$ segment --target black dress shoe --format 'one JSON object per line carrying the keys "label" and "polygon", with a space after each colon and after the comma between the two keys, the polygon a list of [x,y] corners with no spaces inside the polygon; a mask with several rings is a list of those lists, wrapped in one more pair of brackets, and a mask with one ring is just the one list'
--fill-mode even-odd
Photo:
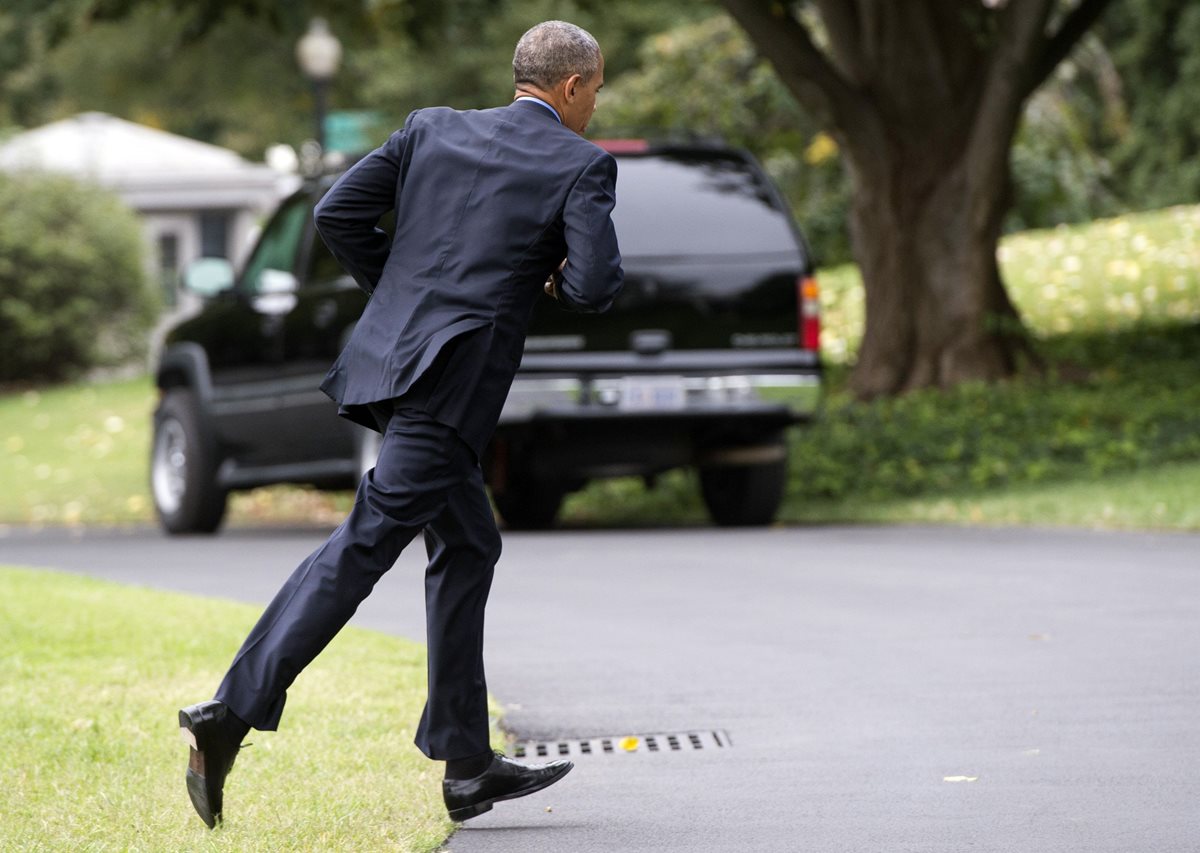
{"label": "black dress shoe", "polygon": [[181,735],[191,748],[186,778],[187,789],[192,803],[200,817],[212,829],[221,819],[223,800],[223,789],[226,777],[233,765],[244,733],[238,733],[240,726],[226,705],[214,699],[185,708],[179,712]]}
{"label": "black dress shoe", "polygon": [[545,788],[562,778],[574,767],[571,761],[559,760],[543,765],[521,765],[497,753],[488,769],[474,778],[462,780],[443,780],[444,801],[452,821],[463,821],[491,810],[495,802],[522,797]]}

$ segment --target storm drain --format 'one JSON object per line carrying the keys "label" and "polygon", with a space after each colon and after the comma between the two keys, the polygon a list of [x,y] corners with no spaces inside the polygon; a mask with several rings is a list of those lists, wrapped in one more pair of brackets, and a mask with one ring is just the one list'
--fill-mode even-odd
{"label": "storm drain", "polygon": [[550,759],[598,755],[687,752],[724,749],[733,745],[726,730],[711,730],[596,737],[583,739],[536,740],[519,741],[513,748],[513,758],[545,758]]}

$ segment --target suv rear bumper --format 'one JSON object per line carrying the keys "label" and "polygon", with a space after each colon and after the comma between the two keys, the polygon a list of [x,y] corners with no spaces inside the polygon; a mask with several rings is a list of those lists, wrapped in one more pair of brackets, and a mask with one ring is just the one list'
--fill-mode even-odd
{"label": "suv rear bumper", "polygon": [[493,483],[504,480],[509,469],[519,469],[544,481],[578,483],[598,477],[654,474],[677,466],[757,464],[781,458],[781,433],[788,427],[815,417],[821,402],[821,369],[814,354],[802,351],[743,352],[709,351],[642,356],[634,353],[569,354],[528,356],[514,382],[492,445],[507,462],[490,472]]}
{"label": "suv rear bumper", "polygon": [[679,351],[647,356],[631,353],[580,353],[527,355],[514,382],[500,420],[500,427],[550,421],[639,421],[654,420],[707,422],[731,418],[741,421],[772,421],[779,427],[813,418],[820,404],[821,368],[815,353],[801,350],[775,351]]}

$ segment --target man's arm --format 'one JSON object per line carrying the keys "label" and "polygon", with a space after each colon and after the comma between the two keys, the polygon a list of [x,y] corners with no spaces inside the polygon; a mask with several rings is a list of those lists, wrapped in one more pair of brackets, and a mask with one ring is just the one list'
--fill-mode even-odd
{"label": "man's arm", "polygon": [[564,210],[565,237],[567,245],[567,259],[560,272],[556,274],[552,293],[565,308],[581,312],[599,312],[607,310],[623,284],[623,269],[611,213],[615,205],[616,161],[609,153],[601,152],[589,163],[568,195]]}
{"label": "man's arm", "polygon": [[378,284],[390,251],[390,238],[378,225],[380,218],[394,207],[403,158],[407,141],[407,122],[406,127],[392,134],[385,144],[362,159],[343,175],[326,194],[316,207],[314,214],[315,225],[323,240],[344,269],[352,275],[361,288],[370,294]]}

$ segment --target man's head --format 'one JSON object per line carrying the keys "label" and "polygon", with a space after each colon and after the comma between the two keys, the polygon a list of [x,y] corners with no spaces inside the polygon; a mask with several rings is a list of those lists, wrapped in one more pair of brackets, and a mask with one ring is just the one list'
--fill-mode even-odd
{"label": "man's head", "polygon": [[537,25],[525,33],[517,44],[513,61],[514,81],[517,93],[534,95],[545,100],[557,109],[565,125],[580,134],[584,132],[595,108],[597,91],[603,86],[604,62],[598,43],[588,32],[574,25],[560,21],[548,21]]}

